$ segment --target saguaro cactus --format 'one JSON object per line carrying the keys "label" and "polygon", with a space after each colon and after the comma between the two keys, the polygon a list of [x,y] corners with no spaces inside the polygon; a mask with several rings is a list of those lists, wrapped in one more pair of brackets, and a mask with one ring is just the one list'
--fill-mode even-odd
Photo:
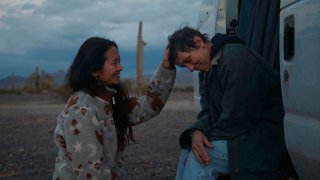
{"label": "saguaro cactus", "polygon": [[143,22],[139,21],[139,28],[137,42],[137,70],[136,87],[136,91],[137,95],[141,95],[144,88],[143,75],[143,49],[145,45],[146,47],[146,42],[143,40],[142,35],[142,23]]}

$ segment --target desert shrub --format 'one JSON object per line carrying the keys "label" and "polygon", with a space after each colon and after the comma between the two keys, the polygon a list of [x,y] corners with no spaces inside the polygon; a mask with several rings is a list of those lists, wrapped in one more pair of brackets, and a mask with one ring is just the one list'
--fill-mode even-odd
{"label": "desert shrub", "polygon": [[61,86],[57,86],[51,89],[51,94],[56,98],[62,101],[66,102],[69,98],[72,95],[73,91],[68,85],[63,85]]}
{"label": "desert shrub", "polygon": [[19,95],[23,93],[23,90],[21,89],[0,89],[0,94],[12,94]]}

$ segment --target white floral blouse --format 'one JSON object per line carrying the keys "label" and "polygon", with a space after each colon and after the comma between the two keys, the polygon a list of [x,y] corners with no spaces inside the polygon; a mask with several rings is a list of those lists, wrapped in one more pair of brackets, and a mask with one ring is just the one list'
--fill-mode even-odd
{"label": "white floral blouse", "polygon": [[[78,91],[70,98],[64,111],[57,117],[57,125],[54,134],[54,139],[55,143],[59,149],[55,164],[55,169],[53,179],[56,180],[89,179],[96,180],[100,179],[109,180],[113,171],[121,179],[122,158],[117,151],[117,134],[113,120],[111,104],[97,97],[94,97],[82,91]],[[166,70],[160,65],[156,71],[149,84],[148,89],[145,95],[138,98],[137,103],[129,115],[130,123],[134,125],[144,122],[159,114],[167,100],[174,83],[176,72],[175,70]]]}

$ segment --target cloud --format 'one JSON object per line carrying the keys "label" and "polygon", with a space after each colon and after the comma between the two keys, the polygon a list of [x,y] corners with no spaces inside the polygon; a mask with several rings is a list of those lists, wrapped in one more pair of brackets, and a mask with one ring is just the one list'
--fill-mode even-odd
{"label": "cloud", "polygon": [[[122,52],[135,50],[137,37],[138,25],[138,21],[143,21],[143,37],[149,48],[164,48],[167,40],[167,36],[180,26],[187,23],[195,27],[200,7],[200,2],[192,0],[179,0],[175,1],[163,0],[119,0],[115,1],[107,0],[67,0],[0,0],[0,60],[9,63],[6,59],[10,58],[11,60],[25,57],[31,58],[25,61],[30,62],[37,58],[46,61],[45,55],[53,57],[57,55],[48,53],[49,51],[70,53],[76,51],[84,40],[92,36],[99,36],[115,40],[118,44]],[[46,53],[42,53],[44,48]]]}
{"label": "cloud", "polygon": [[2,0],[0,3],[0,18],[3,17],[18,17],[28,15],[32,15],[32,14],[36,8],[41,6],[43,4],[44,0]]}

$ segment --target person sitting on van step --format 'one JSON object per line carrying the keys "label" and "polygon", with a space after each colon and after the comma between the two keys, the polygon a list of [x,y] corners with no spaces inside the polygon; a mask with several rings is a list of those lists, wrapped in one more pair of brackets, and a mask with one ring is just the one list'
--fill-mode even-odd
{"label": "person sitting on van step", "polygon": [[181,134],[179,142],[182,149],[176,176],[176,180],[194,180],[200,178],[214,179],[222,175],[229,174],[233,180],[242,179],[281,179],[292,173],[293,168],[285,145],[283,123],[284,113],[279,76],[278,72],[259,55],[247,47],[244,42],[234,35],[230,36],[217,33],[210,41],[207,35],[190,27],[183,27],[168,37],[169,60],[171,64],[186,68],[192,71],[199,71],[199,89],[201,97],[200,103],[202,108],[197,117],[198,120]]}

